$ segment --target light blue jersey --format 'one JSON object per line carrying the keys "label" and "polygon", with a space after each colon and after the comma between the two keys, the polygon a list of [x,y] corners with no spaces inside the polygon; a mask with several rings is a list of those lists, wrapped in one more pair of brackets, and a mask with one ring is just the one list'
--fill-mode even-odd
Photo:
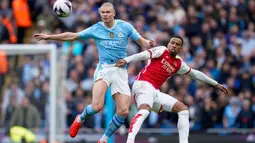
{"label": "light blue jersey", "polygon": [[80,32],[79,31],[78,37],[85,40],[91,38],[95,39],[97,48],[99,53],[99,64],[104,64],[104,63],[108,64],[112,64],[116,63],[118,59],[125,58],[127,54],[128,37],[133,38],[131,39],[135,41],[138,40],[141,36],[132,25],[127,22],[120,20],[115,20],[114,26],[111,28],[107,28],[104,24],[103,22],[99,22],[84,30]]}

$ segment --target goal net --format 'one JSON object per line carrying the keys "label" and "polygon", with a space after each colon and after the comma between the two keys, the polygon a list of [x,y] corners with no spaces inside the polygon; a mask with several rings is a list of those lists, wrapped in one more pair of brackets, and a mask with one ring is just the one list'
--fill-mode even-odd
{"label": "goal net", "polygon": [[0,142],[10,142],[19,140],[21,138],[25,140],[30,137],[25,137],[25,133],[21,135],[21,130],[22,131],[28,131],[27,134],[31,133],[30,140],[34,135],[36,142],[40,142],[44,140],[52,143],[56,141],[62,142],[62,138],[65,131],[65,104],[63,90],[66,71],[66,64],[65,57],[60,53],[59,55],[55,45],[49,44],[35,45],[0,45],[1,75],[0,90],[1,98],[0,96],[1,110],[1,131],[2,137],[0,137]]}

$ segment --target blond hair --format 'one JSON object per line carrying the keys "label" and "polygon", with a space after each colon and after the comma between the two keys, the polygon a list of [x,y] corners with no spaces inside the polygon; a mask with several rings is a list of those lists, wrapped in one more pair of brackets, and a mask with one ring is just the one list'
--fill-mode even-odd
{"label": "blond hair", "polygon": [[99,10],[103,7],[111,7],[113,10],[115,14],[115,9],[113,4],[109,2],[105,2],[107,3],[103,3],[99,9]]}

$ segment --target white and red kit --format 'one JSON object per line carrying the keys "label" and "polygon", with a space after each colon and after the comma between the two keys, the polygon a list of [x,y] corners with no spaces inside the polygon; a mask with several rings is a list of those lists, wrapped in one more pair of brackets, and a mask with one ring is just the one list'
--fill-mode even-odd
{"label": "white and red kit", "polygon": [[134,61],[149,60],[145,68],[137,75],[136,80],[134,84],[132,89],[132,93],[135,97],[136,102],[138,107],[142,104],[147,104],[151,106],[153,111],[158,112],[163,110],[167,111],[171,111],[173,106],[178,100],[173,97],[159,91],[160,86],[169,78],[176,73],[182,75],[187,74],[196,79],[207,83],[212,85],[216,85],[217,83],[216,81],[210,78],[201,72],[190,68],[179,56],[174,57],[170,55],[168,49],[164,46],[159,46],[157,47],[153,48],[145,51],[125,58],[128,63]]}

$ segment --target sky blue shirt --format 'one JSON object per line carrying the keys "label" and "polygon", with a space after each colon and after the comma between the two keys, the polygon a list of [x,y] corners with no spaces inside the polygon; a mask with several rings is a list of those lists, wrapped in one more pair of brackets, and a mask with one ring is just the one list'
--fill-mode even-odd
{"label": "sky blue shirt", "polygon": [[117,62],[117,60],[121,58],[125,58],[127,54],[128,38],[129,37],[134,41],[138,40],[141,36],[132,25],[127,22],[120,20],[115,20],[115,22],[112,28],[107,28],[104,24],[103,22],[99,22],[86,29],[78,33],[78,38],[86,40],[87,39],[91,38],[95,39],[99,55],[99,63],[101,64],[105,63],[109,64],[113,64]]}
{"label": "sky blue shirt", "polygon": [[241,107],[239,106],[238,105],[237,112],[237,113],[234,112],[233,107],[232,105],[227,105],[225,108],[224,113],[224,117],[225,115],[228,121],[228,128],[232,128],[240,111],[241,111]]}

